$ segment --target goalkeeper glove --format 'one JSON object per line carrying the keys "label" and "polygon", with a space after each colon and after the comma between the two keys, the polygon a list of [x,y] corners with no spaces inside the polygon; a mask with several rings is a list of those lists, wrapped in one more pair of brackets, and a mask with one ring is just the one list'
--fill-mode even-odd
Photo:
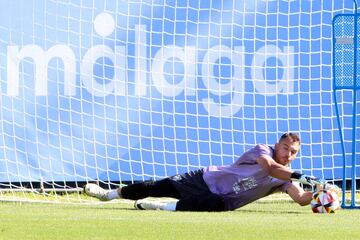
{"label": "goalkeeper glove", "polygon": [[291,175],[290,179],[301,183],[304,184],[313,185],[318,184],[322,184],[321,180],[313,176],[311,176],[295,172],[294,171]]}

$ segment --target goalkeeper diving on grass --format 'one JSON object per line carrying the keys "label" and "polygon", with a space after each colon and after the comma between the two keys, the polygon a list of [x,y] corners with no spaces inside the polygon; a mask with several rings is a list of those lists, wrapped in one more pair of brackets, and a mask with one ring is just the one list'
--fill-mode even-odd
{"label": "goalkeeper diving on grass", "polygon": [[[135,208],[143,210],[154,210],[156,209],[174,211],[231,211],[276,192],[286,192],[294,201],[302,206],[310,204],[312,197],[312,192],[304,191],[302,187],[295,182],[306,184],[313,185],[319,182],[317,178],[293,171],[287,166],[295,159],[300,147],[300,140],[298,135],[294,133],[284,133],[274,147],[263,144],[257,145],[247,151],[238,158],[233,164],[224,166],[210,166],[194,171],[169,177],[156,181],[148,181],[129,185],[113,190],[106,190],[95,184],[89,183],[84,186],[84,190],[87,195],[98,198],[103,201],[108,201],[114,199],[126,199],[135,200]],[[152,201],[147,200],[146,197],[169,197],[177,200],[174,202]]]}

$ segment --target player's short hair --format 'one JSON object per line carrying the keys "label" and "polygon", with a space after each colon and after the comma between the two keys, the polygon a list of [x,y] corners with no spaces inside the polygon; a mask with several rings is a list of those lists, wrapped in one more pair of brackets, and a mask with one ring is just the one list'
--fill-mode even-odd
{"label": "player's short hair", "polygon": [[286,133],[281,136],[279,142],[280,142],[286,139],[286,138],[290,138],[292,141],[293,142],[298,142],[300,146],[301,143],[300,138],[298,135],[298,134],[290,132],[288,133]]}

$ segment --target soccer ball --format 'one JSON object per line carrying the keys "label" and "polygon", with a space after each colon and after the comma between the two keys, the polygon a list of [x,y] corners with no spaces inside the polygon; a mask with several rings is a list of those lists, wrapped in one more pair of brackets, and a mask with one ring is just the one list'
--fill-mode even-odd
{"label": "soccer ball", "polygon": [[313,193],[313,197],[311,203],[311,207],[313,212],[316,213],[333,213],[340,208],[340,205],[339,198],[336,192],[332,189],[323,189]]}

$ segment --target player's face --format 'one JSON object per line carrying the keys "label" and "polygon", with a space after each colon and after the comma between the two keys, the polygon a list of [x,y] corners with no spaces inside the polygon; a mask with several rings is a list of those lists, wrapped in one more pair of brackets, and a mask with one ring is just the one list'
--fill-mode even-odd
{"label": "player's face", "polygon": [[279,163],[279,164],[286,165],[290,164],[295,158],[299,150],[300,146],[299,142],[293,142],[291,138],[287,137],[289,138],[284,139],[275,145],[275,152],[274,157],[275,161]]}

